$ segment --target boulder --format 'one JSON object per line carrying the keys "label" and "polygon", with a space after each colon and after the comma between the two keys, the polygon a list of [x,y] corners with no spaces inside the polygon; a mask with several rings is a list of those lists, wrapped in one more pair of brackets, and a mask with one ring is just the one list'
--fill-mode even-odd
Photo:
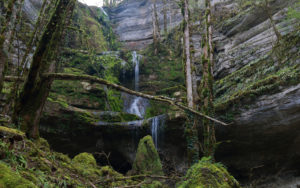
{"label": "boulder", "polygon": [[153,142],[152,137],[148,135],[142,139],[141,139],[139,143],[135,161],[134,160],[133,167],[131,173],[134,174],[148,174],[159,175],[163,175],[162,166],[159,156]]}
{"label": "boulder", "polygon": [[203,158],[202,160],[195,164],[188,170],[184,181],[180,183],[179,184],[178,188],[204,188],[211,187],[218,188],[216,187],[229,188],[239,188],[241,187],[234,177],[230,175],[226,169],[222,164],[218,163],[212,163],[209,158]]}

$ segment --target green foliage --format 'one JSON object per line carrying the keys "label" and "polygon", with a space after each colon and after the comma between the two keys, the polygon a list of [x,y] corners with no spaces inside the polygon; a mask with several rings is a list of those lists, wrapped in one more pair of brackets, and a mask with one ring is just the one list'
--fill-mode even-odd
{"label": "green foliage", "polygon": [[235,180],[235,178],[231,176],[222,164],[218,163],[213,163],[210,158],[202,158],[199,162],[193,165],[188,171],[185,177],[183,182],[178,183],[178,188],[216,188],[218,187],[223,188],[238,188],[240,187],[239,183]]}
{"label": "green foliage", "polygon": [[140,140],[138,147],[136,156],[132,169],[132,174],[146,174],[159,175],[163,175],[162,167],[160,159],[156,149],[153,142],[152,137],[148,135]]}
{"label": "green foliage", "polygon": [[164,103],[160,103],[155,101],[150,101],[150,108],[149,106],[146,110],[145,117],[145,119],[149,118],[163,114],[167,114],[170,110],[171,109],[170,105]]}
{"label": "green foliage", "polygon": [[299,21],[300,19],[300,10],[299,12],[300,4],[300,0],[298,0],[297,3],[296,3],[291,7],[289,7],[288,12],[288,18],[293,19],[295,19]]}
{"label": "green foliage", "polygon": [[[147,80],[141,80],[141,88],[145,88],[147,92],[153,93],[153,91],[158,91],[167,88],[173,87],[184,83],[184,75],[183,70],[182,59],[179,52],[177,50],[179,49],[170,49],[169,47],[165,47],[170,44],[160,44],[159,52],[157,56],[153,54],[153,46],[151,46],[143,52],[145,59],[143,59],[140,70],[141,70],[140,74],[144,76],[141,78],[147,78]],[[172,43],[170,46],[174,46]]]}
{"label": "green foliage", "polygon": [[107,92],[107,96],[110,107],[110,109],[109,110],[117,112],[122,112],[123,108],[123,102],[121,98],[121,93],[117,91],[113,90],[108,90]]}
{"label": "green foliage", "polygon": [[68,36],[66,38],[67,46],[72,48],[79,49],[86,49],[86,44],[89,44],[90,48],[95,49],[93,50],[97,53],[98,52],[107,51],[109,47],[108,46],[107,42],[103,33],[103,28],[104,26],[99,22],[97,17],[95,13],[89,7],[79,3],[76,7],[74,11],[73,18],[73,23],[77,24],[73,27],[77,29],[76,30],[74,29],[69,32],[68,31]]}
{"label": "green foliage", "polygon": [[47,100],[53,103],[57,103],[61,105],[62,107],[67,108],[69,106],[67,102],[63,99],[61,98],[57,98],[59,99],[55,100],[50,97],[48,97]]}
{"label": "green foliage", "polygon": [[0,162],[0,187],[7,188],[38,188],[33,183],[25,179],[15,172],[12,171],[7,165],[2,162]]}

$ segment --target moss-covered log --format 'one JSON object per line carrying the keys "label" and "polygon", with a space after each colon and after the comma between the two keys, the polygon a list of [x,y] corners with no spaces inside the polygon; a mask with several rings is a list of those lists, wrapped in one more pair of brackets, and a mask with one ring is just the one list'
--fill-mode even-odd
{"label": "moss-covered log", "polygon": [[181,109],[189,112],[197,116],[201,116],[202,117],[210,120],[222,125],[226,126],[229,125],[225,123],[214,118],[208,116],[198,111],[188,107],[179,102],[174,99],[163,96],[155,96],[131,90],[125,87],[115,84],[103,79],[97,77],[86,75],[75,75],[71,74],[55,73],[46,73],[48,74],[44,74],[41,76],[45,79],[68,80],[82,80],[96,83],[105,85],[111,88],[131,94],[137,96],[161,102],[167,103],[171,105],[175,106]]}

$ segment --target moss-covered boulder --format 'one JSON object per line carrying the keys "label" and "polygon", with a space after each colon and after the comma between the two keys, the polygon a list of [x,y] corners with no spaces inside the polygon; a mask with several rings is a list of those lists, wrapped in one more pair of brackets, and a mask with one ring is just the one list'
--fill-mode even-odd
{"label": "moss-covered boulder", "polygon": [[83,176],[90,177],[96,177],[100,176],[101,173],[98,167],[97,166],[96,161],[93,155],[88,153],[83,153],[79,154],[72,159],[72,163],[77,172],[83,175]]}
{"label": "moss-covered boulder", "polygon": [[153,142],[152,137],[148,135],[140,140],[138,147],[136,156],[131,173],[132,174],[148,174],[163,175],[162,165],[158,154]]}
{"label": "moss-covered boulder", "polygon": [[0,188],[38,188],[33,183],[23,178],[18,174],[10,169],[7,165],[1,162],[0,163]]}
{"label": "moss-covered boulder", "polygon": [[188,171],[185,177],[185,181],[181,182],[178,187],[179,188],[215,188],[219,187],[226,188],[240,188],[239,184],[235,178],[229,174],[229,173],[223,165],[219,163],[212,163],[210,159],[208,158],[203,158],[202,160],[192,166]]}
{"label": "moss-covered boulder", "polygon": [[79,154],[73,158],[72,162],[75,164],[81,165],[85,165],[87,167],[95,167],[96,165],[96,161],[93,155],[89,153],[82,153],[80,154]]}

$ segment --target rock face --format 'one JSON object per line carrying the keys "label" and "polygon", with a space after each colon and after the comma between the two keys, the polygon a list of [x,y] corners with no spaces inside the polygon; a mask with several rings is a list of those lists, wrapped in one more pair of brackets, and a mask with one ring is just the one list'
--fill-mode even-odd
{"label": "rock face", "polygon": [[[153,3],[149,0],[135,1],[137,0],[128,0],[130,1],[125,1],[115,8],[112,9],[109,14],[111,20],[115,26],[114,30],[117,35],[119,35],[120,42],[124,42],[125,48],[132,50],[138,50],[142,49],[153,42],[152,19],[152,7]],[[167,28],[171,29],[180,24],[182,19],[181,12],[176,2],[168,1],[168,5],[165,7],[167,12]],[[163,9],[164,5],[162,0],[156,0],[157,7],[157,11],[159,19],[159,23],[161,31],[163,30]]]}
{"label": "rock face", "polygon": [[[285,169],[291,169],[295,170],[299,169],[299,162],[300,156],[298,150],[299,143],[300,115],[299,116],[300,106],[299,100],[300,92],[300,84],[284,90],[278,93],[271,95],[265,95],[258,98],[255,103],[248,107],[250,109],[242,109],[242,113],[237,116],[235,124],[227,128],[219,128],[219,140],[225,141],[218,147],[217,154],[217,159],[221,160],[238,174],[245,175],[250,174],[252,169],[257,172],[273,173],[271,171],[278,171]],[[226,139],[231,142],[226,143]]]}

